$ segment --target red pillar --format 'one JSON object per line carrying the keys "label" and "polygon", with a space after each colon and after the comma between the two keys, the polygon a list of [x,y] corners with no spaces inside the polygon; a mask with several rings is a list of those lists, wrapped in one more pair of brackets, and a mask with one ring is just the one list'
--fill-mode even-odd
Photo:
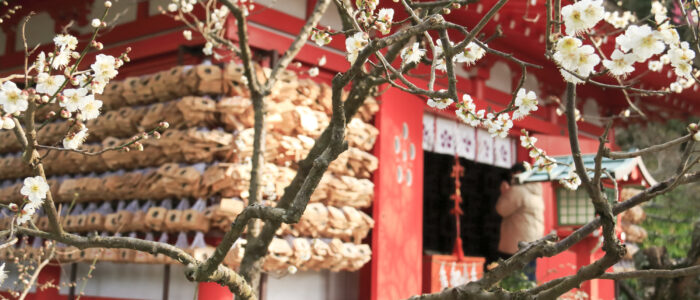
{"label": "red pillar", "polygon": [[373,208],[373,217],[376,223],[372,233],[372,250],[370,299],[403,299],[421,293],[422,272],[422,187],[423,183],[422,118],[424,102],[419,98],[396,89],[389,89],[381,98],[380,110],[376,118],[376,124],[380,133],[374,151],[379,160],[379,169],[374,173],[375,197]]}
{"label": "red pillar", "polygon": [[[37,286],[41,286],[43,284],[48,282],[52,282],[57,285],[60,283],[61,269],[62,267],[58,266],[46,265],[39,274],[37,281]],[[50,300],[64,298],[59,296],[59,292],[58,288],[48,288],[43,290],[37,289],[34,295],[33,299],[38,300]]]}
{"label": "red pillar", "polygon": [[228,288],[222,286],[216,283],[210,282],[200,282],[198,288],[198,299],[203,300],[233,300],[233,295]]}

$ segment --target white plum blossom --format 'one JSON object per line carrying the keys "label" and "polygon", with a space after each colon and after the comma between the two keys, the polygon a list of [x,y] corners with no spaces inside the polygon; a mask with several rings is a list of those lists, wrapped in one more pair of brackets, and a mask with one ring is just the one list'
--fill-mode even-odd
{"label": "white plum blossom", "polygon": [[492,137],[497,137],[506,138],[510,129],[513,127],[513,123],[510,117],[507,113],[500,113],[497,117],[491,113],[488,113],[485,120],[482,122]]}
{"label": "white plum blossom", "polygon": [[658,1],[653,1],[652,3],[651,10],[651,14],[654,15],[654,19],[657,24],[659,24],[666,20],[667,16],[667,12],[668,13],[666,8],[663,4]]}
{"label": "white plum blossom", "polygon": [[66,89],[63,91],[64,101],[58,103],[60,106],[65,108],[71,112],[75,112],[82,109],[91,100],[90,96],[87,96],[88,90],[85,88],[80,88],[76,89]]}
{"label": "white plum blossom", "polygon": [[636,61],[642,63],[654,55],[664,52],[665,46],[661,39],[659,32],[651,29],[652,28],[647,25],[640,26],[632,25],[627,28],[624,34],[622,34],[616,37],[616,42],[622,51],[626,53],[630,51],[636,56]]}
{"label": "white plum blossom", "polygon": [[[436,69],[442,71],[446,71],[446,61],[444,56],[443,55],[444,51],[441,39],[437,39],[435,47],[435,52],[433,55],[433,59],[436,61],[434,62],[436,65]],[[454,61],[455,57],[453,57]]]}
{"label": "white plum blossom", "polygon": [[63,75],[55,75],[51,76],[46,73],[39,73],[37,77],[37,81],[36,90],[37,92],[46,94],[50,95],[54,95],[64,83],[66,79]]}
{"label": "white plum blossom", "polygon": [[553,170],[556,163],[556,160],[546,154],[543,150],[536,147],[535,144],[537,142],[537,138],[528,135],[527,131],[523,130],[524,135],[520,137],[521,145],[524,149],[529,149],[529,156],[534,159],[535,159],[534,166],[537,170],[542,171],[546,171],[552,175],[551,173]]}
{"label": "white plum blossom", "polygon": [[616,76],[624,76],[634,71],[635,69],[633,66],[635,59],[632,55],[624,53],[616,48],[610,56],[611,60],[605,60],[602,62],[604,67],[608,69],[610,73]]}
{"label": "white plum blossom", "polygon": [[446,108],[453,103],[454,103],[454,100],[449,98],[429,98],[427,101],[428,106],[438,109],[444,109]]}
{"label": "white plum blossom", "polygon": [[412,47],[407,47],[401,50],[401,57],[404,63],[406,64],[415,63],[419,62],[421,58],[425,55],[426,50],[424,49],[420,49],[419,43],[415,42],[410,46]]}
{"label": "white plum blossom", "polygon": [[36,208],[32,207],[29,207],[25,205],[18,213],[16,220],[17,225],[21,225],[29,221],[32,217],[36,211]]}
{"label": "white plum blossom", "polygon": [[457,111],[457,116],[465,123],[473,127],[476,127],[480,125],[484,118],[486,113],[484,109],[474,112],[467,111],[465,107],[460,107]]}
{"label": "white plum blossom", "polygon": [[579,33],[584,32],[595,26],[598,22],[604,18],[605,14],[602,0],[584,0],[562,7],[561,12],[567,35],[573,36]]}
{"label": "white plum blossom", "polygon": [[42,50],[37,56],[36,60],[34,64],[35,67],[38,72],[42,73],[45,71],[46,65],[46,55]]}
{"label": "white plum blossom", "polygon": [[560,71],[565,80],[577,84],[583,81],[568,72],[572,72],[582,77],[587,77],[593,72],[595,67],[600,63],[600,57],[594,53],[595,49],[589,45],[583,45],[580,39],[573,37],[562,37],[557,43],[553,57],[555,61],[563,68]]}
{"label": "white plum blossom", "polygon": [[581,180],[577,173],[573,171],[575,167],[572,165],[571,167],[570,165],[571,171],[567,177],[559,180],[559,183],[568,189],[574,191],[578,189],[578,188],[581,184]]}
{"label": "white plum blossom", "polygon": [[657,60],[650,60],[648,64],[648,68],[649,70],[654,72],[658,72],[662,70],[663,66],[662,62]]}
{"label": "white plum blossom", "polygon": [[60,69],[66,66],[70,61],[70,59],[71,51],[65,48],[61,48],[59,52],[52,58],[51,63],[51,67],[56,70]]}
{"label": "white plum blossom", "polygon": [[585,45],[579,48],[578,62],[578,66],[576,70],[579,75],[586,77],[593,72],[595,67],[600,63],[600,57],[594,53],[595,51],[593,47],[589,45]]}
{"label": "white plum blossom", "polygon": [[555,52],[553,58],[559,65],[567,69],[575,69],[579,54],[579,49],[582,45],[582,41],[579,38],[566,36],[557,41],[555,48]]}
{"label": "white plum blossom", "polygon": [[393,20],[394,10],[390,8],[383,8],[378,11],[375,27],[383,34],[387,34],[390,32]]}
{"label": "white plum blossom", "polygon": [[658,29],[657,28],[659,35],[663,42],[669,45],[678,45],[681,43],[680,38],[680,36],[675,28],[672,28],[668,23],[663,23]]}
{"label": "white plum blossom", "polygon": [[671,45],[667,54],[667,58],[670,63],[674,68],[674,72],[678,77],[687,78],[692,78],[692,70],[693,72],[692,63],[695,56],[695,52],[689,48],[689,44],[686,42],[682,42],[679,46]]}
{"label": "white plum blossom", "polygon": [[8,114],[12,114],[25,111],[28,107],[28,95],[16,86],[16,84],[10,81],[6,81],[2,86],[0,90],[0,104],[3,110]]}
{"label": "white plum blossom", "polygon": [[62,49],[64,48],[70,50],[75,50],[78,44],[78,42],[77,38],[71,35],[67,34],[61,34],[56,36],[55,36],[53,40],[56,46]]}
{"label": "white plum blossom", "polygon": [[7,272],[5,269],[5,264],[4,262],[1,266],[0,264],[0,284],[1,286],[8,277]]}
{"label": "white plum blossom", "polygon": [[604,20],[617,29],[625,28],[630,22],[636,21],[636,17],[629,11],[625,11],[621,15],[618,10],[613,12],[605,12]]}
{"label": "white plum blossom", "polygon": [[116,59],[112,56],[102,54],[98,54],[95,59],[95,62],[91,65],[91,69],[93,70],[95,78],[99,81],[107,82],[110,79],[114,78],[118,73],[116,69],[117,64]]}
{"label": "white plum blossom", "polygon": [[521,119],[528,115],[532,111],[538,110],[538,102],[537,97],[534,91],[526,91],[525,89],[521,88],[516,95],[514,103],[518,107],[513,113],[513,119]]}
{"label": "white plum blossom", "polygon": [[520,135],[521,147],[529,149],[530,147],[534,147],[534,145],[537,141],[537,138],[526,135],[522,135],[521,137]]}
{"label": "white plum blossom", "polygon": [[85,104],[81,109],[81,114],[84,121],[91,120],[97,118],[100,114],[100,110],[103,104],[103,102],[94,98],[94,94],[86,97],[84,97],[88,99]]}
{"label": "white plum blossom", "polygon": [[456,114],[463,122],[473,127],[475,127],[479,125],[484,116],[485,112],[483,109],[476,113],[476,107],[470,95],[464,94],[462,98],[462,103],[458,104],[458,108]]}
{"label": "white plum blossom", "polygon": [[329,33],[325,32],[326,31],[315,30],[311,35],[311,40],[319,46],[323,46],[328,44],[330,43],[332,39]]}
{"label": "white plum blossom", "polygon": [[367,46],[368,42],[367,35],[363,32],[357,32],[353,36],[346,38],[346,43],[345,41],[346,46],[347,58],[350,63],[353,64],[357,58],[358,54],[362,50]]}
{"label": "white plum blossom", "polygon": [[[48,184],[45,179],[41,176],[34,176],[25,178],[20,193],[28,198],[30,203],[40,202],[44,200],[50,188]],[[36,205],[35,208],[39,208]]]}
{"label": "white plum blossom", "polygon": [[454,58],[456,62],[461,63],[465,63],[466,65],[470,65],[474,63],[480,59],[485,55],[486,51],[481,47],[477,44],[471,41],[465,48],[462,52],[458,53]]}
{"label": "white plum blossom", "polygon": [[687,78],[691,78],[693,69],[691,64],[687,62],[683,62],[675,65],[674,66],[674,72],[678,77]]}
{"label": "white plum blossom", "polygon": [[668,52],[668,56],[670,63],[674,66],[681,63],[686,63],[692,61],[695,57],[695,52],[689,48],[689,44],[686,42],[682,42],[679,47],[671,46]]}
{"label": "white plum blossom", "polygon": [[70,133],[63,139],[63,147],[67,149],[72,149],[74,150],[79,148],[84,142],[87,137],[87,131],[88,131],[87,127],[82,127],[79,131]]}
{"label": "white plum blossom", "polygon": [[672,83],[671,83],[669,87],[670,91],[671,91],[675,93],[681,93],[683,90],[683,85],[677,81]]}

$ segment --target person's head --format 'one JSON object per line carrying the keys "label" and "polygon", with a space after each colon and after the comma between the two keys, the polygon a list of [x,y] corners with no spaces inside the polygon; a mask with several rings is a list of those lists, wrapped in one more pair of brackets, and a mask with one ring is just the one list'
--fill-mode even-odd
{"label": "person's head", "polygon": [[511,167],[510,170],[511,177],[522,173],[526,172],[527,170],[525,166],[522,162],[518,162]]}
{"label": "person's head", "polygon": [[507,172],[504,172],[501,176],[501,183],[500,188],[502,194],[508,189],[515,183],[515,176],[522,173],[526,172],[526,168],[522,162],[514,164]]}

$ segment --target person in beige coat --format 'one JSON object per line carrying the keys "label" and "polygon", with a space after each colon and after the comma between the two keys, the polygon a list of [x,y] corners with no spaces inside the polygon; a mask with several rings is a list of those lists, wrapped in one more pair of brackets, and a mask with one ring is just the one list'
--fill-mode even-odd
{"label": "person in beige coat", "polygon": [[[542,196],[542,183],[513,184],[506,182],[501,184],[501,194],[495,207],[497,212],[502,218],[500,230],[500,239],[498,247],[499,255],[505,259],[511,256],[518,251],[518,242],[530,242],[538,239],[542,237],[544,232],[544,204]],[[517,165],[510,169],[512,176],[524,171],[524,167]],[[527,276],[534,280],[534,264],[532,264],[532,274],[526,270]]]}

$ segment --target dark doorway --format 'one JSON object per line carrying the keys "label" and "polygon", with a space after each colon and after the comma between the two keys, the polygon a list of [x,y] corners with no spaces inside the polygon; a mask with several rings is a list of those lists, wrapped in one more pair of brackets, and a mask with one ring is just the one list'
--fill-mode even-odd
{"label": "dark doorway", "polygon": [[[464,213],[460,221],[464,255],[485,257],[487,261],[497,260],[497,250],[500,233],[500,217],[495,210],[495,205],[500,194],[499,186],[508,170],[460,158],[460,163],[464,168],[464,174],[461,179],[462,209]],[[455,162],[455,156],[426,152],[424,156],[423,249],[426,254],[451,254],[454,245],[456,233],[454,216],[449,213],[455,204],[450,197],[455,191],[454,179],[450,175]]]}

